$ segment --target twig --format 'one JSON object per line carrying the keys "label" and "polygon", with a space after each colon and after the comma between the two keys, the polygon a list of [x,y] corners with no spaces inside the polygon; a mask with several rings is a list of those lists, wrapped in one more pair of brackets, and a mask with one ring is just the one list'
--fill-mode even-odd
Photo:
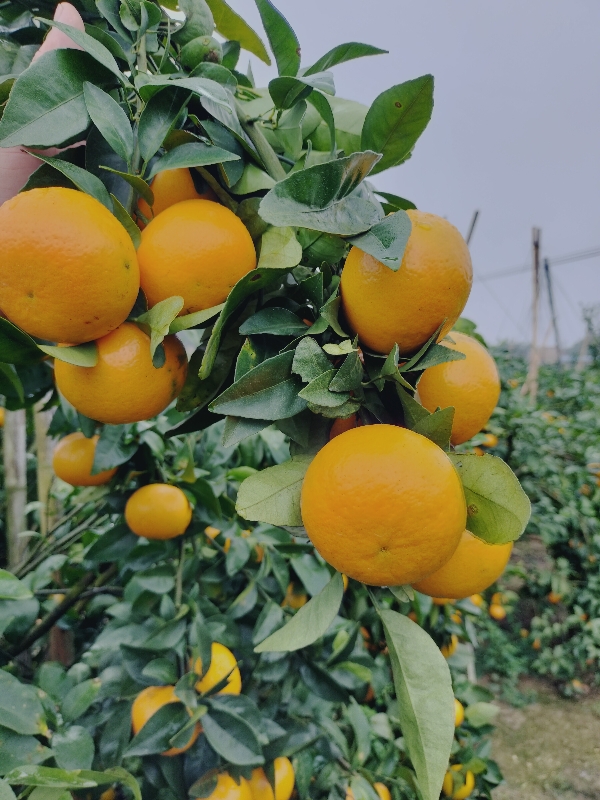
{"label": "twig", "polygon": [[256,120],[252,120],[247,116],[239,103],[236,103],[236,108],[241,125],[243,129],[250,139],[255,147],[263,163],[268,174],[276,181],[282,180],[286,177],[286,173],[281,164],[277,155],[265,137],[260,127],[256,124]]}

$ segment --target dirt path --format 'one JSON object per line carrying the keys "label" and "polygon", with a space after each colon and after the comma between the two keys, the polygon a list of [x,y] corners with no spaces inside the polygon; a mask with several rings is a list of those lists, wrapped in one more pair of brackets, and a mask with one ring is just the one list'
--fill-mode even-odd
{"label": "dirt path", "polygon": [[556,695],[552,689],[540,682],[528,680],[523,687],[537,691],[537,702],[521,709],[503,705],[493,743],[493,757],[498,761],[507,782],[492,793],[495,800],[600,800],[600,698],[598,694],[575,700],[568,700]]}

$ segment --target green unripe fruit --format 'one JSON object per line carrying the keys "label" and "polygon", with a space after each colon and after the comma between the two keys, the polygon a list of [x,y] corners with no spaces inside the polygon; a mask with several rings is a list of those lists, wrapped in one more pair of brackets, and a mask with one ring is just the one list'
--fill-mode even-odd
{"label": "green unripe fruit", "polygon": [[199,64],[205,62],[216,63],[220,64],[222,60],[223,55],[221,43],[211,36],[202,36],[194,39],[183,47],[181,51],[181,61],[184,67],[191,69],[195,68]]}

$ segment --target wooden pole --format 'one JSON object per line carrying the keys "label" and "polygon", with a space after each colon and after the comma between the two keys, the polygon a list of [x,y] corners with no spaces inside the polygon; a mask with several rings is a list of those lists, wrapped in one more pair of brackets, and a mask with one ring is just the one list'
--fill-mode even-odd
{"label": "wooden pole", "polygon": [[532,339],[529,357],[529,367],[527,377],[522,389],[522,395],[529,394],[531,401],[535,402],[538,391],[539,353],[538,342],[540,279],[540,249],[541,229],[534,227],[532,231],[533,259],[532,269],[533,285],[532,324]]}
{"label": "wooden pole", "polygon": [[52,528],[58,512],[56,501],[50,495],[50,491],[54,473],[52,467],[53,444],[48,435],[48,429],[55,409],[42,410],[45,401],[41,401],[34,414],[35,440],[37,460],[37,487],[38,499],[42,505],[40,509],[40,531],[42,536],[46,536],[48,530]]}
{"label": "wooden pole", "polygon": [[9,568],[14,568],[22,561],[27,545],[26,537],[19,536],[26,528],[26,517],[25,510],[27,501],[26,450],[26,412],[23,408],[16,411],[6,411],[3,442],[3,450],[6,502],[6,539]]}
{"label": "wooden pole", "polygon": [[544,259],[544,270],[548,292],[548,296],[552,322],[552,324],[554,331],[557,356],[556,360],[559,364],[561,360],[561,348],[556,309],[554,301],[553,285],[552,284],[550,267],[548,259]]}

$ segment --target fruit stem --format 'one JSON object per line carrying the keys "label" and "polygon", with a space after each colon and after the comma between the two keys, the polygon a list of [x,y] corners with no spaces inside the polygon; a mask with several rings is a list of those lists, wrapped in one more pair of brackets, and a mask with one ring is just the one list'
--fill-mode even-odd
{"label": "fruit stem", "polygon": [[240,103],[236,103],[236,108],[240,122],[242,127],[254,145],[264,165],[267,172],[274,180],[278,181],[282,180],[286,177],[286,173],[282,166],[275,152],[265,137],[256,120],[251,120],[245,113]]}

